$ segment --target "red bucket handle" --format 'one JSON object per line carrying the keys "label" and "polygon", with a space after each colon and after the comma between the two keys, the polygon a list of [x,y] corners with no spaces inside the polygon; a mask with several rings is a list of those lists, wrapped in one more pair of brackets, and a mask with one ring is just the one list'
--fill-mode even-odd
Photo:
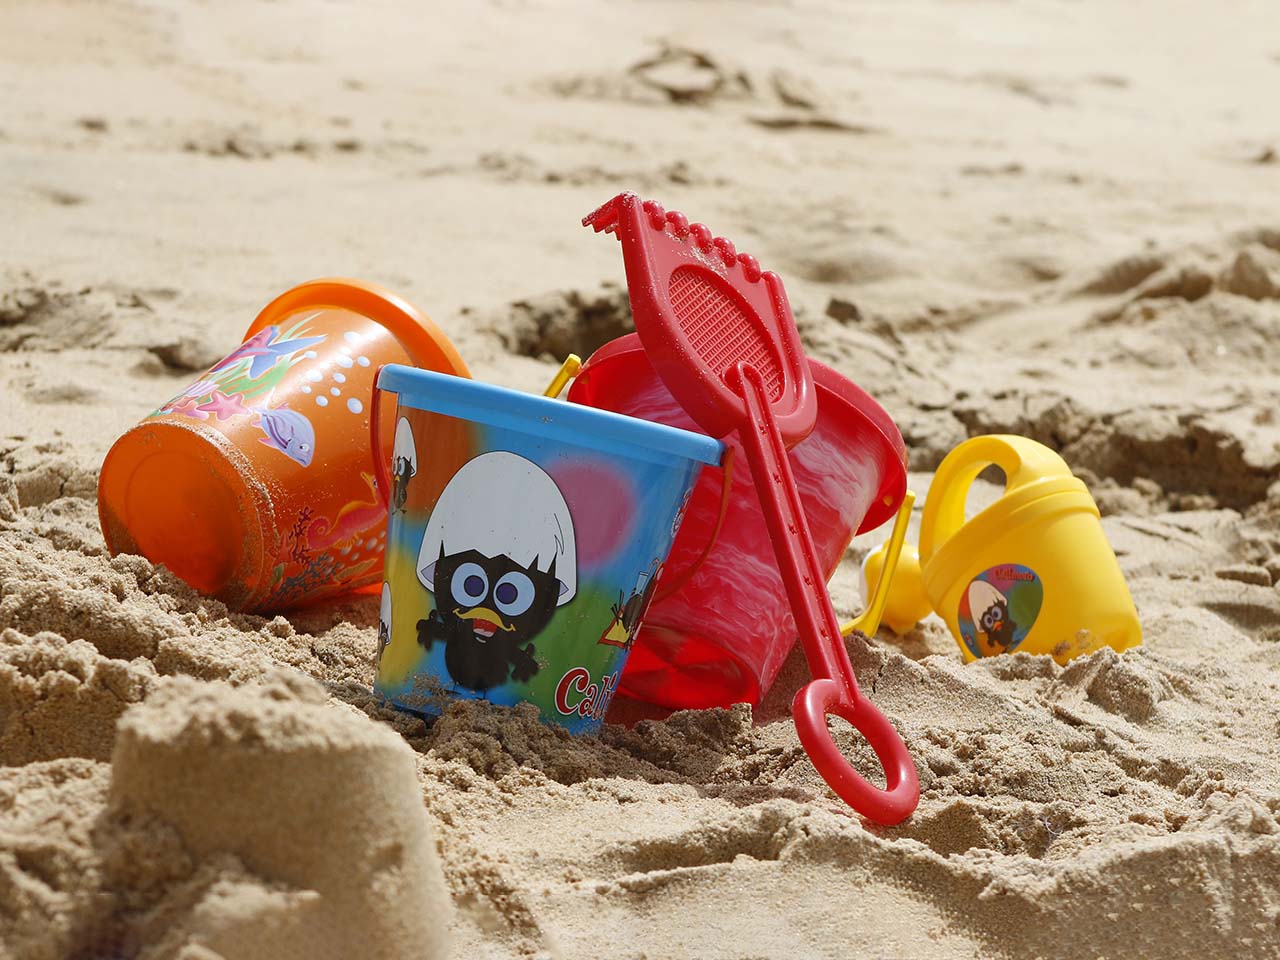
{"label": "red bucket handle", "polygon": [[373,386],[370,404],[370,447],[373,464],[373,472],[377,494],[384,508],[389,508],[390,498],[390,472],[388,463],[382,455],[381,400],[383,392],[379,385],[380,376],[387,364],[378,366],[373,379]]}

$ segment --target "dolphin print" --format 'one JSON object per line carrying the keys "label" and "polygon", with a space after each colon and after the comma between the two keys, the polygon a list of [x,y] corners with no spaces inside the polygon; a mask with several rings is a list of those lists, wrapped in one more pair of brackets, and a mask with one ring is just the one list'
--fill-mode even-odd
{"label": "dolphin print", "polygon": [[228,367],[245,358],[250,358],[249,374],[252,379],[257,379],[273,367],[280,360],[297,351],[305,349],[323,341],[325,336],[299,338],[277,342],[272,342],[279,334],[278,326],[272,325],[265,328],[243,343],[230,354],[212,367],[210,372]]}

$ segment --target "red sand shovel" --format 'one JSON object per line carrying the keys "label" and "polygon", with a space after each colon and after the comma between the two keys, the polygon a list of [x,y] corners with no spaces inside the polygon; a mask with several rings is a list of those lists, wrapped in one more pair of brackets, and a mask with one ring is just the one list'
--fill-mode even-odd
{"label": "red sand shovel", "polygon": [[[816,420],[816,391],[781,280],[723,238],[713,238],[708,228],[631,193],[622,193],[585,218],[584,225],[615,234],[621,242],[635,327],[654,367],[673,396],[701,427],[717,439],[737,429],[752,471],[777,560],[813,680],[797,693],[792,709],[796,730],[809,758],[830,787],[856,811],[876,823],[897,825],[913,812],[920,796],[916,770],[902,739],[882,713],[860,694],[785,451],[810,433]],[[845,719],[867,739],[885,772],[886,787],[881,790],[862,778],[836,746],[825,720],[830,713]]]}

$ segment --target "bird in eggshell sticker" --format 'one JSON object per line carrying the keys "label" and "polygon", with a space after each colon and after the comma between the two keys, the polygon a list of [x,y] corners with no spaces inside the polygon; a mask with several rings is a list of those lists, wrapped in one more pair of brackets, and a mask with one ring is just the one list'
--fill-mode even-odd
{"label": "bird in eggshell sticker", "polygon": [[1044,585],[1033,569],[1017,564],[1000,564],[984,571],[972,580],[961,597],[957,618],[960,634],[967,648],[977,657],[989,656],[1015,651],[1036,623],[1043,602]]}
{"label": "bird in eggshell sticker", "polygon": [[409,420],[403,416],[398,419],[394,438],[392,466],[392,503],[395,510],[402,510],[407,498],[409,481],[418,473],[418,463],[415,440]]}
{"label": "bird in eggshell sticker", "polygon": [[496,451],[479,455],[463,465],[444,488],[426,527],[417,562],[418,579],[434,596],[434,610],[418,624],[418,642],[429,651],[437,642],[444,645],[446,667],[452,680],[460,686],[481,692],[511,681],[528,682],[540,669],[533,640],[547,625],[558,608],[570,602],[577,592],[577,559],[573,521],[564,496],[549,475],[533,462],[510,452]]}

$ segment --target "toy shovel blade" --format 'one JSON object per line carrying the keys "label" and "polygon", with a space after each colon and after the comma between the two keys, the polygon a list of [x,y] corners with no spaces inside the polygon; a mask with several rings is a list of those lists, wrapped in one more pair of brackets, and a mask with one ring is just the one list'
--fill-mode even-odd
{"label": "toy shovel blade", "polygon": [[696,422],[714,436],[722,437],[740,426],[746,413],[742,398],[726,381],[734,365],[744,361],[762,372],[773,415],[788,447],[807,436],[816,421],[816,392],[782,282],[773,272],[762,272],[754,256],[739,254],[729,240],[713,236],[705,226],[630,193],[622,193],[582,220],[597,231],[614,233],[622,245],[631,305],[637,331],[659,376]]}

